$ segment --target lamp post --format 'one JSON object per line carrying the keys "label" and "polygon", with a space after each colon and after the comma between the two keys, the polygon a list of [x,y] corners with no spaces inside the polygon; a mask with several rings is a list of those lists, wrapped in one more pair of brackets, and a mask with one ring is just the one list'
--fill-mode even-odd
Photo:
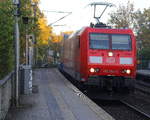
{"label": "lamp post", "polygon": [[13,3],[16,8],[14,15],[15,19],[15,105],[18,106],[19,106],[19,72],[20,60],[19,62],[20,56],[20,42],[19,31],[19,27],[18,20],[19,22],[19,17],[20,13],[19,15],[20,1],[18,0],[13,0]]}

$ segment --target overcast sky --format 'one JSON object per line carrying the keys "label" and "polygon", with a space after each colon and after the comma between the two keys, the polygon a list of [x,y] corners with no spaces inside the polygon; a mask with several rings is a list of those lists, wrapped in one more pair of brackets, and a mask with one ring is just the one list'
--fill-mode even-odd
{"label": "overcast sky", "polygon": [[[57,26],[54,27],[55,32],[57,32],[57,33],[61,31],[70,30],[75,30],[87,25],[89,25],[90,21],[92,21],[93,11],[94,10],[90,7],[87,7],[87,5],[91,2],[104,2],[104,0],[40,0],[40,9],[43,10],[47,10],[45,11],[43,11],[48,20],[48,24],[50,24],[54,22],[65,15],[68,15],[66,14],[49,12],[45,12],[48,11],[61,11],[72,12],[72,14],[64,19],[52,25],[62,25],[64,26],[55,27]],[[148,8],[150,7],[150,0],[129,0],[134,3],[135,7],[135,9],[139,9]],[[112,7],[114,8],[108,8],[106,13],[103,16],[101,21],[106,22],[107,24],[107,20],[109,17],[108,15],[110,11],[112,11],[116,9],[116,7]],[[110,2],[116,5],[117,6],[120,4],[126,4],[128,0],[107,0],[107,2]],[[101,12],[101,9],[100,10]]]}

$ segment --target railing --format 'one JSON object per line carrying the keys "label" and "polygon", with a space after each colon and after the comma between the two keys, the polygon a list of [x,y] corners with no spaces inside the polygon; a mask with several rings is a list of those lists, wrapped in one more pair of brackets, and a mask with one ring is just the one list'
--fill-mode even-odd
{"label": "railing", "polygon": [[13,89],[14,85],[14,72],[11,73],[4,78],[5,79],[0,80],[0,120],[4,120],[7,113],[11,104],[13,99],[11,98],[14,98],[14,87]]}

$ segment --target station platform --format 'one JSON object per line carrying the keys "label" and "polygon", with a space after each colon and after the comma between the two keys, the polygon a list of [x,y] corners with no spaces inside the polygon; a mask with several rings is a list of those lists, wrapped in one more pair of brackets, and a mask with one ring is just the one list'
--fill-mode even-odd
{"label": "station platform", "polygon": [[11,108],[5,120],[115,120],[111,116],[93,102],[82,93],[65,78],[57,69],[53,68],[54,69],[38,69],[34,70],[33,83],[34,86],[36,86],[33,94],[27,95],[23,95],[22,94],[20,103],[21,101],[20,107],[16,108]]}
{"label": "station platform", "polygon": [[137,75],[141,75],[150,77],[150,70],[137,70]]}

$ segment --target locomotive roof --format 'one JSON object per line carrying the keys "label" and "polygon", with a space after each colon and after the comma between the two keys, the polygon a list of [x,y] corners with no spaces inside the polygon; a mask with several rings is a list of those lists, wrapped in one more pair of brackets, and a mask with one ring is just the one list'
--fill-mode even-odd
{"label": "locomotive roof", "polygon": [[121,28],[123,29],[119,28],[121,29],[109,28],[95,28],[89,27],[85,27],[83,28],[80,30],[79,30],[77,34],[80,35],[84,32],[86,31],[89,32],[99,32],[100,31],[106,33],[117,33],[120,34],[118,33],[123,34],[133,34],[133,31],[131,29],[127,29]]}
{"label": "locomotive roof", "polygon": [[131,29],[127,29],[121,28],[123,29],[119,28],[121,29],[109,28],[96,28],[88,27],[84,27],[79,30],[73,33],[68,37],[71,38],[74,36],[79,36],[84,32],[97,32],[108,33],[112,34],[110,33],[123,34],[133,34],[133,31]]}

